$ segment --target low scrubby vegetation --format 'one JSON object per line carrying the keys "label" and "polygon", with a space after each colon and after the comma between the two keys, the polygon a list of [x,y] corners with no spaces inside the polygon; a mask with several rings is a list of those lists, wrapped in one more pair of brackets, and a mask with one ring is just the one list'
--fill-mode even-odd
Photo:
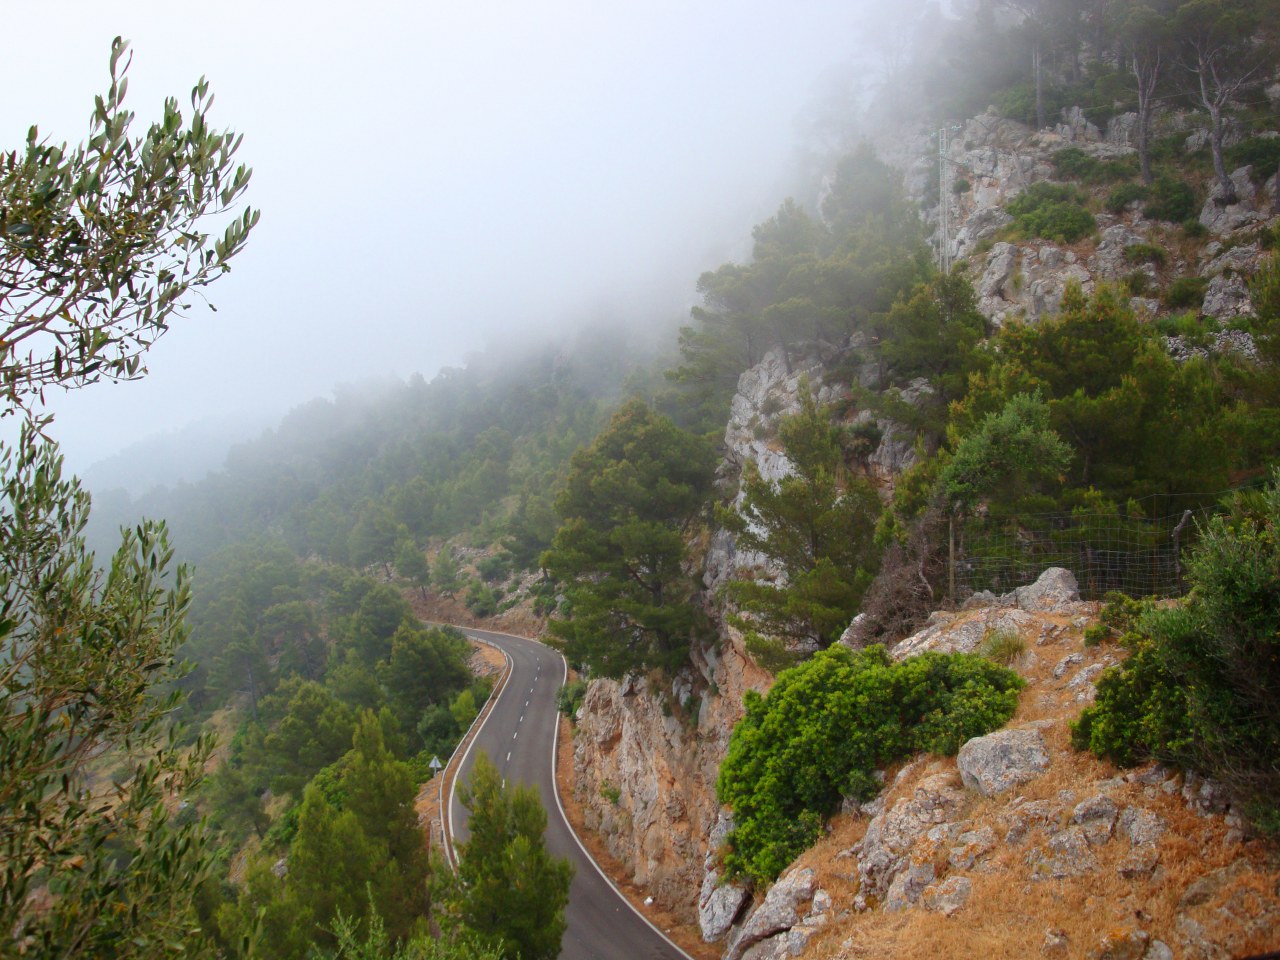
{"label": "low scrubby vegetation", "polygon": [[718,782],[719,801],[733,807],[735,823],[725,860],[728,871],[766,884],[818,837],[824,820],[846,796],[865,801],[879,790],[878,770],[917,751],[953,755],[965,741],[1002,726],[1013,715],[1023,680],[1011,671],[976,655],[928,653],[894,664],[882,647],[874,646],[855,653],[835,646],[782,673],[766,697],[748,691],[745,702],[746,714],[734,731]]}
{"label": "low scrubby vegetation", "polygon": [[1273,486],[1265,492],[1237,496],[1231,514],[1208,522],[1188,563],[1188,579],[1194,588],[1185,603],[1172,607],[1151,604],[1114,611],[1109,622],[1131,654],[1123,664],[1106,672],[1099,681],[1097,700],[1073,725],[1074,745],[1127,766],[1152,758],[1200,771],[1223,781],[1232,789],[1259,830],[1280,836],[1280,720],[1274,708],[1274,691],[1280,688],[1280,488]]}

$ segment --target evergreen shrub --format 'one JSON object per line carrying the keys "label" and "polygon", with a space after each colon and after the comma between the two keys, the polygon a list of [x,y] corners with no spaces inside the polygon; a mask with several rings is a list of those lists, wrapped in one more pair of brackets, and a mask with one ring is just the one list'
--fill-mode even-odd
{"label": "evergreen shrub", "polygon": [[1228,169],[1233,169],[1247,165],[1252,166],[1251,177],[1256,183],[1263,183],[1280,168],[1280,137],[1252,137],[1224,151]]}
{"label": "evergreen shrub", "polygon": [[1104,202],[1104,206],[1107,211],[1116,215],[1121,214],[1128,205],[1135,201],[1145,201],[1149,195],[1149,191],[1143,184],[1136,182],[1126,182],[1118,185],[1111,190]]}
{"label": "evergreen shrub", "polygon": [[874,771],[919,750],[953,755],[965,741],[1000,727],[1012,716],[1023,681],[1013,672],[976,655],[927,653],[895,664],[880,645],[854,653],[838,645],[816,654],[812,659],[780,673],[768,696],[747,692],[745,716],[733,733],[717,786],[720,803],[733,807],[735,824],[725,861],[728,871],[767,884],[818,837],[824,820],[846,795],[865,801],[880,789]]}
{"label": "evergreen shrub", "polygon": [[1186,183],[1166,175],[1160,175],[1149,188],[1148,198],[1144,205],[1144,213],[1148,218],[1178,223],[1192,218],[1197,214],[1198,202],[1194,190]]}
{"label": "evergreen shrub", "polygon": [[1078,189],[1065,185],[1040,182],[1034,184],[1007,205],[1007,210],[1015,219],[1014,228],[1024,236],[1038,237],[1063,243],[1073,243],[1092,233],[1096,227],[1095,219],[1084,207],[1084,196]]}
{"label": "evergreen shrub", "polygon": [[1175,309],[1199,308],[1203,302],[1208,282],[1206,278],[1198,277],[1181,277],[1173,281],[1166,289],[1163,296],[1163,302],[1166,308]]}
{"label": "evergreen shrub", "polygon": [[1274,706],[1280,690],[1280,493],[1278,472],[1267,491],[1238,499],[1232,516],[1211,518],[1187,562],[1187,578],[1193,588],[1187,600],[1175,608],[1148,607],[1121,641],[1132,653],[1124,663],[1105,672],[1098,682],[1096,703],[1084,711],[1072,727],[1073,744],[1126,766],[1152,758],[1197,770],[1227,784],[1257,828],[1271,836],[1280,835],[1280,717]]}

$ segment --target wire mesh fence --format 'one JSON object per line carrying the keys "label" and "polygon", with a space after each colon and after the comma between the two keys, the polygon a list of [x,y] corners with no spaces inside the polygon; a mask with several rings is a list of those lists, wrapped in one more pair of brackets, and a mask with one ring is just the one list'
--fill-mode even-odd
{"label": "wire mesh fence", "polygon": [[953,521],[949,557],[952,596],[959,601],[983,590],[999,595],[1035,581],[1047,567],[1061,567],[1071,570],[1079,584],[1082,600],[1100,600],[1108,591],[1119,591],[1134,597],[1172,597],[1184,594],[1183,557],[1210,511],[1184,511],[1154,518],[1082,511],[1003,518],[972,516]]}

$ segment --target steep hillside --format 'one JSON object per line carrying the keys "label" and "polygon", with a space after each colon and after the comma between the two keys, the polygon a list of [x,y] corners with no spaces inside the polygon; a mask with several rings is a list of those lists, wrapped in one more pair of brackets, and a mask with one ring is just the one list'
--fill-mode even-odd
{"label": "steep hillside", "polygon": [[[715,643],[691,650],[691,665],[676,676],[593,681],[578,713],[574,753],[577,795],[610,850],[667,908],[697,921],[706,940],[723,944],[726,958],[937,956],[940,950],[964,954],[1124,957],[1231,956],[1280,946],[1280,879],[1267,846],[1250,835],[1220,786],[1155,765],[1124,772],[1070,747],[1067,725],[1094,696],[1093,681],[1125,652],[1083,643],[1099,607],[1081,601],[1069,572],[1056,583],[931,616],[927,627],[894,646],[896,658],[931,649],[972,651],[996,631],[1019,636],[1027,648],[1012,663],[1030,685],[1009,728],[967,746],[958,760],[920,757],[892,774],[881,797],[832,819],[825,837],[766,892],[724,878],[718,852],[733,823],[715,803],[715,779],[747,689],[765,691],[773,679],[749,649],[724,586],[743,576],[786,584],[786,576],[767,557],[739,548],[729,529],[701,533],[692,562],[701,568],[707,609],[719,626]],[[921,204],[935,245],[969,266],[978,308],[995,329],[1057,317],[1073,288],[1086,295],[1112,284],[1140,321],[1169,335],[1164,347],[1176,358],[1230,353],[1255,362],[1256,277],[1276,243],[1280,199],[1275,172],[1242,163],[1230,173],[1237,195],[1228,203],[1207,173],[1204,130],[1188,112],[1168,112],[1159,121],[1168,163],[1183,166],[1197,186],[1178,195],[1188,211],[1176,218],[1141,191],[1117,188],[1136,177],[1132,115],[1117,115],[1102,132],[1078,110],[1063,110],[1062,123],[1040,130],[987,113],[955,130],[944,160],[953,167],[944,237],[929,138],[885,130],[883,153],[902,169],[908,193]],[[864,424],[869,442],[851,468],[874,481],[886,502],[893,502],[897,481],[933,453],[919,416],[934,389],[927,377],[900,381],[887,392],[875,341],[857,332],[842,341],[778,346],[740,376],[731,403],[719,481],[731,508],[741,508],[743,467],[775,483],[794,473],[776,433],[780,418],[797,412],[805,388],[850,431]],[[1010,204],[1037,184],[1050,184],[1092,224],[1079,238],[1028,236]],[[1280,133],[1236,131],[1227,147],[1274,140]]]}

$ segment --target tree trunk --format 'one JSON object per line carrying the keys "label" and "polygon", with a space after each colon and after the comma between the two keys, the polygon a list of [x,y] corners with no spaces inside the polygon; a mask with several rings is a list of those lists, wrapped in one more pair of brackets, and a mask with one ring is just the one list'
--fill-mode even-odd
{"label": "tree trunk", "polygon": [[1138,100],[1138,126],[1137,135],[1141,177],[1144,184],[1151,184],[1153,180],[1150,158],[1150,127],[1152,108],[1152,101],[1159,76],[1160,60],[1158,56],[1152,61],[1148,61],[1144,64],[1136,54],[1131,61],[1131,71],[1135,77]]}
{"label": "tree trunk", "polygon": [[1223,194],[1218,201],[1220,205],[1227,206],[1237,202],[1238,198],[1235,191],[1234,185],[1226,171],[1223,156],[1224,122],[1221,114],[1221,107],[1216,102],[1209,107],[1211,122],[1211,134],[1210,139],[1214,170]]}
{"label": "tree trunk", "polygon": [[1042,64],[1042,58],[1039,40],[1037,41],[1032,53],[1032,60],[1035,90],[1035,102],[1037,121],[1037,129],[1043,129],[1045,125],[1045,114],[1043,101]]}
{"label": "tree trunk", "polygon": [[1221,108],[1226,99],[1220,86],[1211,97],[1209,90],[1209,79],[1213,74],[1213,66],[1203,54],[1197,57],[1197,68],[1201,100],[1211,118],[1210,143],[1214,169],[1222,194],[1217,201],[1223,207],[1237,202],[1237,196],[1232,182],[1226,171],[1223,156],[1224,125]]}

